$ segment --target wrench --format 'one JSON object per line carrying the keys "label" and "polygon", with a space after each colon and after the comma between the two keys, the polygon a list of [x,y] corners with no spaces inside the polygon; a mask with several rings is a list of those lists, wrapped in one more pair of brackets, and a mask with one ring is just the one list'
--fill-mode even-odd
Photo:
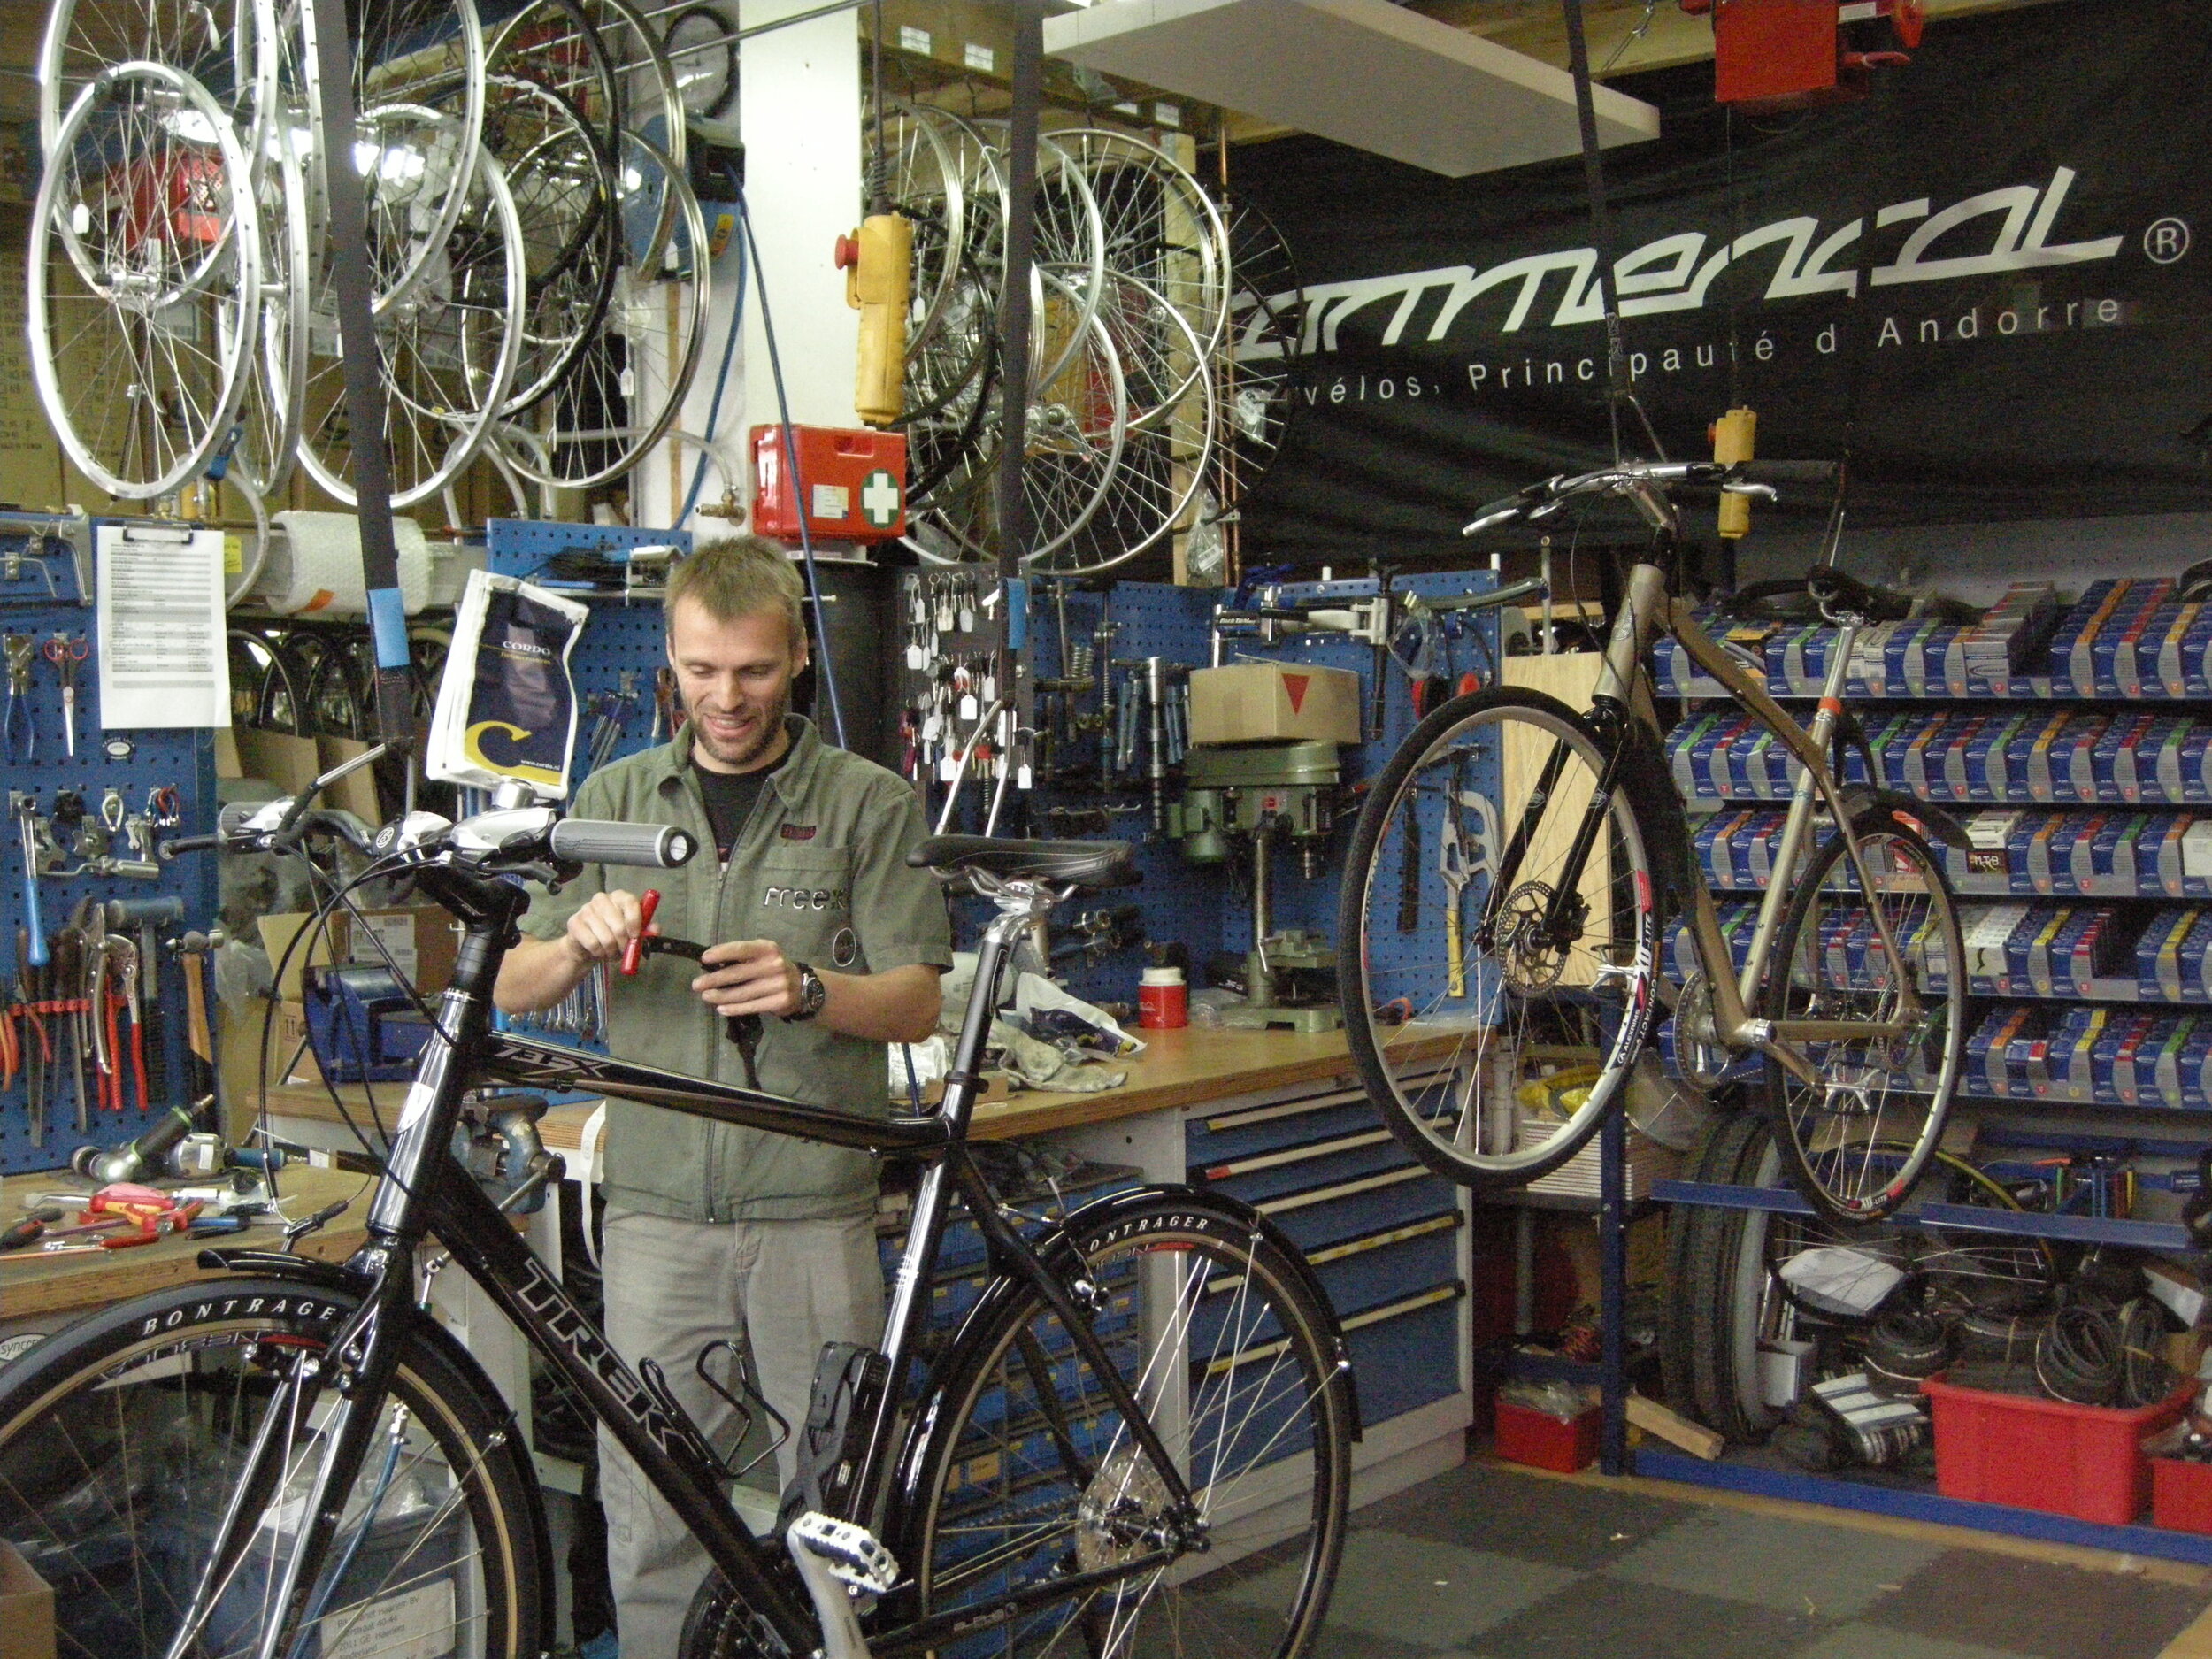
{"label": "wrench", "polygon": [[1446,921],[1448,994],[1456,999],[1466,995],[1462,906],[1464,890],[1471,878],[1462,838],[1455,825],[1448,822],[1441,832],[1438,869],[1448,890]]}

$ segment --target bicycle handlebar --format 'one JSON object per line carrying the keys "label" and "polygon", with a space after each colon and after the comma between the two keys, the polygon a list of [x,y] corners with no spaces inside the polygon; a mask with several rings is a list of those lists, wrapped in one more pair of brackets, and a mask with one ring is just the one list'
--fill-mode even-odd
{"label": "bicycle handlebar", "polygon": [[695,841],[687,832],[675,826],[565,818],[553,823],[546,840],[552,856],[565,862],[603,864],[660,869],[676,868],[688,862],[697,849]]}
{"label": "bicycle handlebar", "polygon": [[1821,484],[1832,480],[1838,467],[1832,461],[1780,461],[1725,464],[1704,461],[1662,462],[1630,461],[1575,475],[1559,474],[1484,506],[1461,531],[1467,537],[1514,522],[1535,522],[1578,495],[1611,495],[1635,500],[1650,515],[1671,515],[1664,498],[1665,487],[1678,484],[1705,485],[1736,493],[1760,494],[1780,483]]}

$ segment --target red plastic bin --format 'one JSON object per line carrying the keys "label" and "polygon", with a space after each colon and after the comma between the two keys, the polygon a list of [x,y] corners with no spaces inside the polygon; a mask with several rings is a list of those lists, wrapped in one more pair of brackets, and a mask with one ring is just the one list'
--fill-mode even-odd
{"label": "red plastic bin", "polygon": [[1495,1403],[1494,1450],[1499,1458],[1562,1473],[1574,1473],[1594,1461],[1598,1454],[1602,1411],[1592,1407],[1570,1422],[1499,1398]]}
{"label": "red plastic bin", "polygon": [[2153,1524],[2162,1528],[2200,1534],[2212,1534],[2212,1464],[2156,1455],[2151,1458]]}
{"label": "red plastic bin", "polygon": [[1939,1373],[1921,1385],[1932,1402],[1938,1490],[1947,1496],[2061,1514],[2107,1525],[2132,1525],[2152,1500],[2152,1474],[2140,1441],[2179,1418],[2195,1388],[2185,1384],[2161,1403],[2129,1409],[2103,1409],[1952,1386]]}

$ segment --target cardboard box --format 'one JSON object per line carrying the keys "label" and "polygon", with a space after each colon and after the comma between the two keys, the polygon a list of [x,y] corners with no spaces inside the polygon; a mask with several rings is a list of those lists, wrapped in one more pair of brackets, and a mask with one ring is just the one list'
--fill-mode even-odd
{"label": "cardboard box", "polygon": [[1361,677],[1352,671],[1308,665],[1254,663],[1194,670],[1190,675],[1191,741],[1194,743],[1237,743],[1283,740],[1322,740],[1349,745],[1362,741]]}
{"label": "cardboard box", "polygon": [[55,1659],[56,1641],[51,1587],[25,1562],[13,1545],[0,1538],[0,1659]]}

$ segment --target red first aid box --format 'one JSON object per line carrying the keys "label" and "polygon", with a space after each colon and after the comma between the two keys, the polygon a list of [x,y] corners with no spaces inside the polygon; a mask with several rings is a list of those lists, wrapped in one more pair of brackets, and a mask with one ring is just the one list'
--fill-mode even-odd
{"label": "red first aid box", "polygon": [[804,496],[806,530],[812,537],[847,541],[877,541],[900,535],[905,531],[906,440],[901,433],[795,426],[790,429],[797,463],[797,489],[793,486],[781,426],[765,424],[751,428],[750,438],[757,488],[751,526],[760,535],[796,541],[800,534],[798,497]]}

